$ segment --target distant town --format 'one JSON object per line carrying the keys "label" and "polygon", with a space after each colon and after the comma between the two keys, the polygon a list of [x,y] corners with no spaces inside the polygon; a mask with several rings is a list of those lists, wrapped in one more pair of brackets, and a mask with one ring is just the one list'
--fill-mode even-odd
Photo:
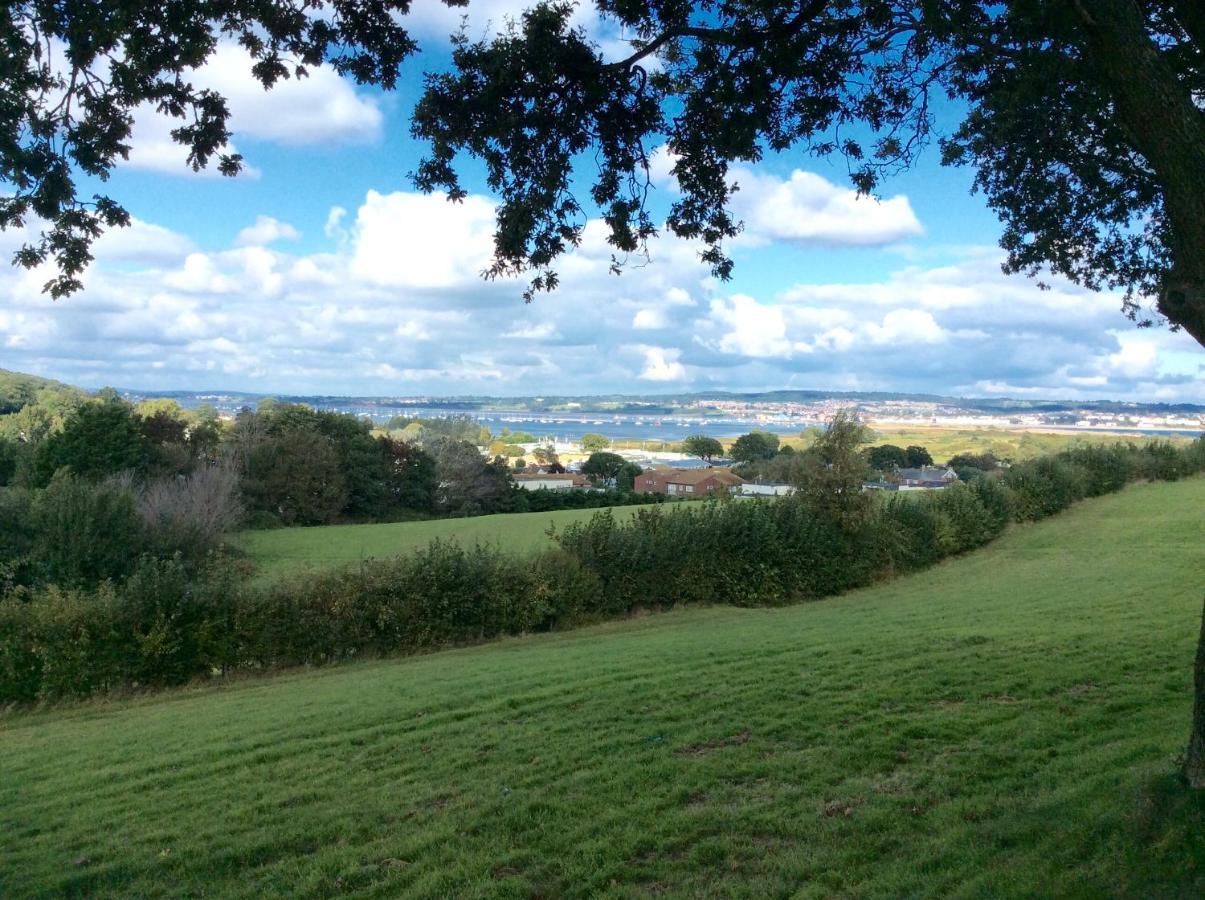
{"label": "distant town", "polygon": [[[522,430],[571,443],[586,433],[601,432],[615,439],[675,441],[695,432],[730,438],[754,427],[787,434],[824,422],[838,409],[854,409],[873,427],[899,429],[927,427],[1048,431],[1094,431],[1127,434],[1173,434],[1195,436],[1205,431],[1205,404],[1166,404],[1113,401],[1059,401],[1000,398],[974,399],[900,394],[786,391],[744,394],[714,393],[667,396],[493,397],[356,397],[276,395],[275,399],[305,403],[316,408],[352,412],[382,423],[397,415],[432,416],[469,415],[492,429]],[[265,395],[233,392],[151,392],[130,390],[122,392],[132,399],[170,396],[186,407],[209,403],[228,416],[245,406],[254,407]]]}

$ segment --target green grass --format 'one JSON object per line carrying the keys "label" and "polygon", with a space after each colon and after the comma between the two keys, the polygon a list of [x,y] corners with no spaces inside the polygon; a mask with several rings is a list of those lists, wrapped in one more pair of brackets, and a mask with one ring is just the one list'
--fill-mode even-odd
{"label": "green grass", "polygon": [[[287,528],[239,533],[232,541],[235,547],[247,553],[255,564],[257,577],[265,582],[306,570],[327,569],[368,559],[392,557],[425,546],[435,539],[454,539],[466,546],[482,543],[494,544],[506,550],[529,551],[549,545],[548,529],[551,524],[560,529],[571,522],[590,518],[598,509],[531,513],[506,514],[398,523]],[[613,511],[617,517],[630,516],[638,506],[616,507]]]}
{"label": "green grass", "polygon": [[[934,426],[930,427],[894,428],[885,426],[874,430],[873,445],[892,444],[903,447],[914,445],[926,447],[935,461],[940,464],[961,453],[994,453],[998,458],[1022,461],[1084,445],[1108,445],[1131,442],[1141,444],[1151,440],[1164,440],[1178,444],[1187,443],[1190,439],[1181,435],[1155,436],[1129,435],[1113,433],[1073,432],[1043,432],[996,428],[957,428]],[[784,442],[800,448],[804,442],[797,438],[788,438]]]}
{"label": "green grass", "polygon": [[1035,526],[1016,528],[986,550],[907,578],[814,604],[774,610],[695,609],[473,648],[0,718],[0,896],[82,894],[106,896],[629,897],[1200,896],[1205,888],[1205,809],[1168,778],[1187,737],[1191,665],[1205,579],[1205,478],[1185,483],[1136,486]]}

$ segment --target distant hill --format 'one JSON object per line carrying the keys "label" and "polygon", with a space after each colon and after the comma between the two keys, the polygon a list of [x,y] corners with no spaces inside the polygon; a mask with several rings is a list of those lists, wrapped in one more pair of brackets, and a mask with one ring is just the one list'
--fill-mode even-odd
{"label": "distant hill", "polygon": [[87,397],[88,392],[80,388],[55,380],[4,369],[0,369],[0,416],[17,412],[35,399],[39,391],[50,389]]}

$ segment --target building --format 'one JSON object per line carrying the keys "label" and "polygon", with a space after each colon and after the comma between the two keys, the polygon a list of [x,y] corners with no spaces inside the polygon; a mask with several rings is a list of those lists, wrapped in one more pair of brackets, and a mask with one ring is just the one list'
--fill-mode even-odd
{"label": "building", "polygon": [[592,487],[590,480],[584,476],[576,473],[517,473],[513,476],[516,485],[520,488],[527,490],[573,490],[588,489]]}
{"label": "building", "polygon": [[935,467],[926,466],[917,468],[899,468],[891,479],[898,482],[901,486],[928,488],[941,488],[958,481],[959,477],[953,469],[948,467]]}
{"label": "building", "polygon": [[948,467],[926,467],[916,468],[901,468],[892,473],[883,481],[865,483],[864,488],[875,490],[906,491],[942,489],[959,481],[958,474]]}
{"label": "building", "polygon": [[739,487],[739,494],[745,497],[786,496],[795,492],[795,488],[791,485],[783,483],[755,483],[747,482]]}
{"label": "building", "polygon": [[730,492],[741,487],[745,481],[727,469],[713,468],[681,469],[671,468],[654,468],[646,471],[634,479],[634,489],[635,493],[658,493],[676,497],[700,497],[713,494],[718,491]]}

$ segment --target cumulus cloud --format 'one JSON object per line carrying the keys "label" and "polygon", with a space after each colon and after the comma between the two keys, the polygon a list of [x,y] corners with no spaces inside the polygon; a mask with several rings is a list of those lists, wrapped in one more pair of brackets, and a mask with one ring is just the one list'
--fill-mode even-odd
{"label": "cumulus cloud", "polygon": [[[745,166],[734,166],[730,171],[729,183],[737,188],[731,203],[732,212],[745,225],[738,242],[757,245],[777,241],[807,246],[827,246],[860,247],[888,245],[923,234],[923,228],[905,194],[885,199],[858,195],[855,190],[837,185],[817,174],[796,169],[786,178]],[[654,149],[649,158],[649,177],[654,187],[676,194],[681,191],[672,171],[677,158],[663,145]]]}
{"label": "cumulus cloud", "polygon": [[[280,80],[268,91],[251,75],[252,59],[247,50],[232,44],[220,44],[211,58],[192,74],[195,87],[214,90],[226,98],[230,112],[229,127],[236,140],[244,137],[291,145],[364,143],[379,138],[384,117],[375,99],[356,91],[353,85],[328,66],[311,67],[306,77]],[[127,167],[177,174],[194,174],[206,177],[218,177],[213,165],[196,173],[186,164],[187,152],[171,138],[171,131],[181,125],[183,121],[159,114],[150,103],[137,109]],[[260,171],[247,163],[243,175],[258,178]],[[234,153],[239,150],[232,140],[221,152]]]}
{"label": "cumulus cloud", "polygon": [[186,236],[159,225],[132,218],[128,227],[107,229],[92,247],[93,256],[99,261],[115,261],[153,265],[179,262],[196,248],[194,242]]}
{"label": "cumulus cloud", "polygon": [[675,348],[651,347],[638,348],[643,352],[645,364],[639,375],[642,380],[657,382],[665,382],[680,381],[686,379],[686,369],[678,360],[681,351]]}
{"label": "cumulus cloud", "polygon": [[253,224],[242,229],[236,237],[236,246],[262,246],[282,240],[298,240],[301,236],[300,232],[291,225],[269,216],[259,215]]}
{"label": "cumulus cloud", "polygon": [[974,252],[947,266],[904,266],[889,277],[855,283],[803,283],[768,293],[728,290],[710,278],[696,246],[665,235],[655,242],[653,262],[612,277],[604,228],[592,222],[579,249],[564,261],[561,290],[524,305],[519,281],[483,282],[479,276],[491,253],[494,204],[479,196],[458,205],[420,194],[368,192],[355,209],[333,220],[329,249],[316,253],[287,252],[285,223],[259,219],[231,248],[205,252],[170,230],[142,223],[125,249],[112,244],[88,275],[85,292],[56,302],[40,292],[45,273],[0,269],[0,342],[4,367],[42,372],[85,383],[155,388],[223,388],[305,393],[527,393],[799,388],[1199,400],[1205,355],[1184,335],[1128,329],[1112,300],[1055,279],[1049,292],[1000,272],[996,254]]}
{"label": "cumulus cloud", "polygon": [[485,197],[471,196],[460,203],[452,203],[442,196],[400,192],[384,195],[371,190],[358,212],[352,236],[354,249],[350,264],[353,274],[373,284],[396,287],[445,288],[478,282],[492,255],[495,205]]}
{"label": "cumulus cloud", "polygon": [[733,200],[733,211],[745,222],[747,238],[755,240],[780,240],[800,244],[851,246],[875,246],[898,241],[921,234],[923,230],[906,196],[902,195],[883,200],[857,194],[854,190],[840,187],[813,173],[795,170],[785,179],[743,168],[733,170],[733,178],[740,187]]}

